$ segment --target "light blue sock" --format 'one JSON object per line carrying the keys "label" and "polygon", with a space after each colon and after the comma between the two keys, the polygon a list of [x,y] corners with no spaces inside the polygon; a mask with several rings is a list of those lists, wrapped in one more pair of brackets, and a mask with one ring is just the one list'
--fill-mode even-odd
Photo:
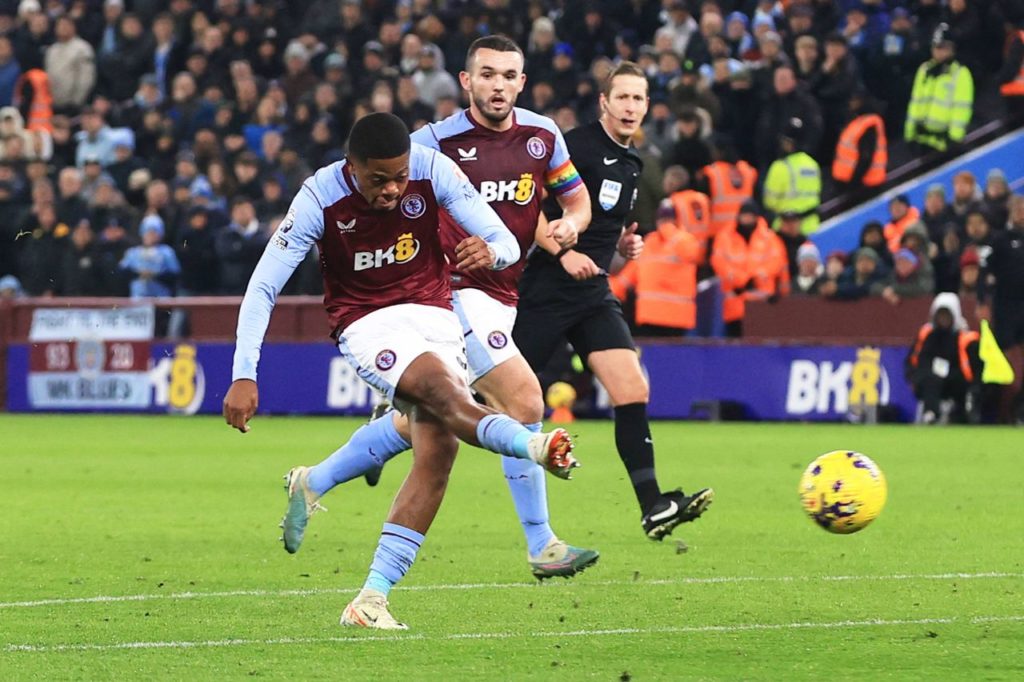
{"label": "light blue sock", "polygon": [[394,426],[393,413],[389,412],[356,430],[346,444],[311,469],[307,479],[310,489],[319,495],[323,495],[337,485],[362,475],[371,470],[380,466],[398,454],[412,447],[399,433]]}
{"label": "light blue sock", "polygon": [[503,414],[492,414],[484,417],[478,424],[476,432],[477,438],[483,447],[494,452],[510,457],[529,459],[529,454],[527,445],[533,433],[520,423]]}
{"label": "light blue sock", "polygon": [[418,551],[424,540],[424,535],[398,524],[384,523],[380,539],[363,589],[377,590],[387,596],[391,589],[406,573],[414,562]]}
{"label": "light blue sock", "polygon": [[[528,551],[531,555],[538,555],[555,535],[549,524],[549,514],[546,493],[546,477],[541,467],[529,460],[502,457],[502,465],[506,480],[527,541]],[[532,432],[540,432],[543,424],[537,423],[525,425]]]}

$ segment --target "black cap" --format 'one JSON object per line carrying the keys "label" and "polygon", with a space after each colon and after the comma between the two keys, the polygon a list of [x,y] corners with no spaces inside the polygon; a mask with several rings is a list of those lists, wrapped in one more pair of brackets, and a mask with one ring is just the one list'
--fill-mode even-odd
{"label": "black cap", "polygon": [[802,136],[804,129],[804,123],[800,118],[793,117],[788,120],[783,130],[783,137],[794,140],[798,140]]}
{"label": "black cap", "polygon": [[797,220],[801,219],[800,213],[796,211],[790,210],[781,212],[779,216],[781,220]]}
{"label": "black cap", "polygon": [[948,43],[951,46],[955,46],[955,42],[948,24],[944,22],[938,25],[932,35],[932,46],[941,46]]}
{"label": "black cap", "polygon": [[748,213],[752,213],[756,215],[760,215],[760,209],[757,203],[753,199],[749,199],[744,201],[739,210],[739,214]]}

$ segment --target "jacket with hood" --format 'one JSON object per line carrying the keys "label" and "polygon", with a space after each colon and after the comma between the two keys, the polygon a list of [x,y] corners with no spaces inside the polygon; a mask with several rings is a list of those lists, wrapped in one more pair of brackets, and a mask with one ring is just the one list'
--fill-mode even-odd
{"label": "jacket with hood", "polygon": [[[931,304],[929,316],[931,320],[921,327],[906,359],[906,372],[911,381],[923,375],[937,374],[942,377],[969,383],[980,379],[980,360],[978,356],[978,333],[970,330],[961,310],[959,298],[955,293],[946,292],[937,295]],[[943,308],[952,314],[954,324],[949,328],[941,328],[935,324],[936,313]]]}
{"label": "jacket with hood", "polygon": [[[11,131],[4,131],[7,135],[21,137],[23,144],[23,156],[18,159],[10,159],[11,161],[30,160],[48,160],[52,155],[52,141],[48,134],[40,133],[40,138],[42,142],[41,148],[37,153],[36,146],[36,139],[32,132],[25,129],[23,116],[15,106],[7,106],[0,109],[0,122],[8,120],[10,121]],[[0,145],[0,159],[5,159],[6,151],[3,145]],[[0,131],[4,125],[0,123]]]}

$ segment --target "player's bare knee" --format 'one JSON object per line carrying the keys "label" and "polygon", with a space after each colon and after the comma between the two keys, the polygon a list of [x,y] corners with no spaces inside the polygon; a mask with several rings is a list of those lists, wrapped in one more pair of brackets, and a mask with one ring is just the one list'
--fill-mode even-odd
{"label": "player's bare knee", "polygon": [[524,424],[530,424],[542,421],[544,416],[544,404],[540,393],[533,391],[521,391],[510,405],[507,414],[514,419]]}

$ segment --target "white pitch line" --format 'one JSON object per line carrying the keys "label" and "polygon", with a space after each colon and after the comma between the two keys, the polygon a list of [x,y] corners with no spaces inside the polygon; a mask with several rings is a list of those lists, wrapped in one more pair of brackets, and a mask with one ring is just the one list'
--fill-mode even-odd
{"label": "white pitch line", "polygon": [[235,639],[192,641],[148,641],[105,644],[90,643],[45,645],[23,644],[8,644],[3,648],[7,652],[50,653],[54,652],[156,649],[181,649],[244,646],[347,644],[372,642],[444,641],[463,640],[498,640],[528,637],[533,638],[591,637],[658,634],[740,633],[744,632],[810,629],[834,629],[893,626],[946,624],[960,623],[978,625],[1024,621],[1024,615],[1005,616],[943,617],[912,619],[873,619],[824,622],[759,623],[674,627],[577,630],[564,632],[494,632],[465,633],[431,636],[416,633],[387,636],[355,634],[349,637],[250,639]]}
{"label": "white pitch line", "polygon": [[[571,585],[583,587],[695,585],[756,583],[879,581],[1024,578],[1024,572],[949,572],[932,574],[847,575],[797,576],[733,576],[638,580],[617,580],[578,582]],[[186,600],[211,598],[308,596],[346,594],[354,593],[356,587],[346,588],[322,588],[275,590],[256,589],[209,592],[197,592],[191,591],[162,594],[111,595],[69,598],[54,598],[28,601],[0,602],[0,609],[27,608],[46,606],[98,603],[108,603],[162,600]],[[517,582],[513,583],[466,583],[427,585],[397,586],[396,590],[414,592],[496,589],[541,588],[537,582]]]}

